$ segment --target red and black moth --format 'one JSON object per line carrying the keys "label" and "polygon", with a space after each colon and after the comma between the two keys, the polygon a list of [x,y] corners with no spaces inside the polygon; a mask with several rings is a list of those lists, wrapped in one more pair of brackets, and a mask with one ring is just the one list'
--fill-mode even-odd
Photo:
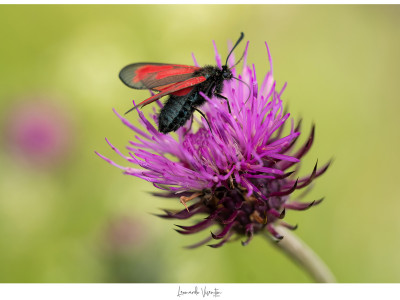
{"label": "red and black moth", "polygon": [[[136,89],[148,89],[154,91],[159,92],[130,109],[127,113],[138,107],[143,107],[159,99],[164,96],[169,96],[160,112],[158,119],[158,123],[159,131],[165,134],[176,130],[182,126],[188,121],[196,110],[204,117],[204,115],[197,107],[201,106],[206,100],[199,94],[202,92],[209,97],[215,96],[226,100],[230,111],[228,99],[221,94],[225,80],[238,79],[234,77],[230,69],[227,65],[229,57],[244,37],[243,31],[228,55],[225,64],[220,68],[216,66],[211,66],[199,67],[173,64],[153,63],[137,63],[131,64],[123,68],[118,75],[121,81],[129,87]],[[243,57],[242,56],[235,65],[239,63]]]}

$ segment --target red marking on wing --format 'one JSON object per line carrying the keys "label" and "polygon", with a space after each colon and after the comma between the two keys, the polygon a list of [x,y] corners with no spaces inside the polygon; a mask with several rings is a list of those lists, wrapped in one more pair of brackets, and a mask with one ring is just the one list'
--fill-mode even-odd
{"label": "red marking on wing", "polygon": [[205,81],[207,79],[203,76],[199,76],[199,77],[190,78],[190,79],[174,84],[167,88],[162,90],[161,92],[143,101],[136,106],[141,106],[143,107],[157,100],[162,97],[167,95],[172,94],[176,95],[175,91],[179,95],[181,92],[183,96],[184,95],[188,93],[193,87],[194,86],[200,83]]}
{"label": "red marking on wing", "polygon": [[119,75],[120,79],[127,85],[132,88],[138,89],[142,89],[163,90],[168,86],[194,77],[195,72],[201,69],[200,67],[181,65],[155,63],[137,63],[126,66],[122,69]]}
{"label": "red marking on wing", "polygon": [[162,86],[154,87],[153,90],[161,91],[167,89],[173,85],[177,83],[173,83],[171,84],[164,85]]}
{"label": "red marking on wing", "polygon": [[179,96],[183,96],[188,94],[193,88],[194,87],[187,87],[189,88],[185,88],[181,90],[171,93],[172,95]]}
{"label": "red marking on wing", "polygon": [[154,79],[159,80],[167,77],[185,74],[190,74],[194,72],[200,68],[198,67],[182,65],[161,65],[163,66],[155,65],[146,65],[139,67],[136,71],[136,75],[133,79],[133,82],[137,82],[145,80],[154,77]]}

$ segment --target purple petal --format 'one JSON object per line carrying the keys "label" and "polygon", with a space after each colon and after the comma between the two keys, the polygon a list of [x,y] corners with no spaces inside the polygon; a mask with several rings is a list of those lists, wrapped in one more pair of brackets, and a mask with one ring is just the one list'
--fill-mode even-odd
{"label": "purple petal", "polygon": [[305,203],[297,202],[293,201],[285,203],[284,206],[285,208],[293,210],[305,210],[322,202],[324,198],[321,198],[321,199],[313,201],[309,203]]}

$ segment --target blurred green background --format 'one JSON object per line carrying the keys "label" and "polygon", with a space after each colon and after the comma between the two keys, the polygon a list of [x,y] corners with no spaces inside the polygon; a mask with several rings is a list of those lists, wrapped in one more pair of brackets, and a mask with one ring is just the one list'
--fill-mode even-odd
{"label": "blurred green background", "polygon": [[[317,127],[315,144],[304,160],[302,173],[310,172],[317,158],[321,164],[334,157],[334,165],[317,182],[307,201],[326,196],[323,204],[304,212],[287,212],[286,221],[300,226],[296,233],[317,252],[331,268],[339,282],[400,282],[400,190],[395,187],[398,183],[400,134],[399,126],[400,32],[400,6],[377,6],[243,5],[131,6],[1,5],[0,10],[0,121],[1,126],[0,175],[0,282],[310,282],[311,278],[259,235],[245,248],[238,242],[230,243],[219,249],[204,247],[188,251],[182,248],[208,234],[191,237],[177,235],[171,222],[151,216],[162,208],[181,207],[174,200],[156,199],[147,193],[154,190],[152,185],[139,179],[123,175],[94,154],[96,150],[122,164],[122,160],[105,143],[104,136],[121,149],[135,137],[110,110],[114,107],[121,113],[130,108],[132,99],[143,99],[148,92],[131,90],[122,84],[116,76],[122,67],[133,62],[147,61],[192,64],[191,51],[201,65],[215,63],[211,40],[216,41],[222,56],[226,57],[226,41],[237,39],[241,30],[250,42],[248,62],[256,65],[259,77],[269,70],[264,40],[269,43],[278,87],[289,82],[283,97],[295,119],[303,118],[305,136],[314,121]],[[45,116],[55,116],[50,122],[57,140],[48,142],[57,153],[43,157],[30,157],[31,152],[18,151],[19,143],[11,129],[37,115],[43,105]],[[136,123],[136,113],[127,118]],[[17,119],[25,108],[25,119]],[[52,106],[54,113],[48,113],[47,106]]]}

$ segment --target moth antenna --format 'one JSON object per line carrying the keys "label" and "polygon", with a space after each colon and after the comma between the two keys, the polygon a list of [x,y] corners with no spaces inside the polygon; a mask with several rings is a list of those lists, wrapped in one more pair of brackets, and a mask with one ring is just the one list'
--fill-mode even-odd
{"label": "moth antenna", "polygon": [[239,38],[229,53],[227,57],[225,65],[227,65],[228,61],[228,60],[230,56],[234,50],[238,45],[244,37],[244,33],[242,31],[241,34]]}
{"label": "moth antenna", "polygon": [[240,62],[243,58],[245,53],[244,51],[240,59],[231,67],[228,69],[231,69],[240,63]]}
{"label": "moth antenna", "polygon": [[238,61],[231,67],[228,69],[231,69],[240,63],[244,56],[245,52],[245,50],[242,55]]}

